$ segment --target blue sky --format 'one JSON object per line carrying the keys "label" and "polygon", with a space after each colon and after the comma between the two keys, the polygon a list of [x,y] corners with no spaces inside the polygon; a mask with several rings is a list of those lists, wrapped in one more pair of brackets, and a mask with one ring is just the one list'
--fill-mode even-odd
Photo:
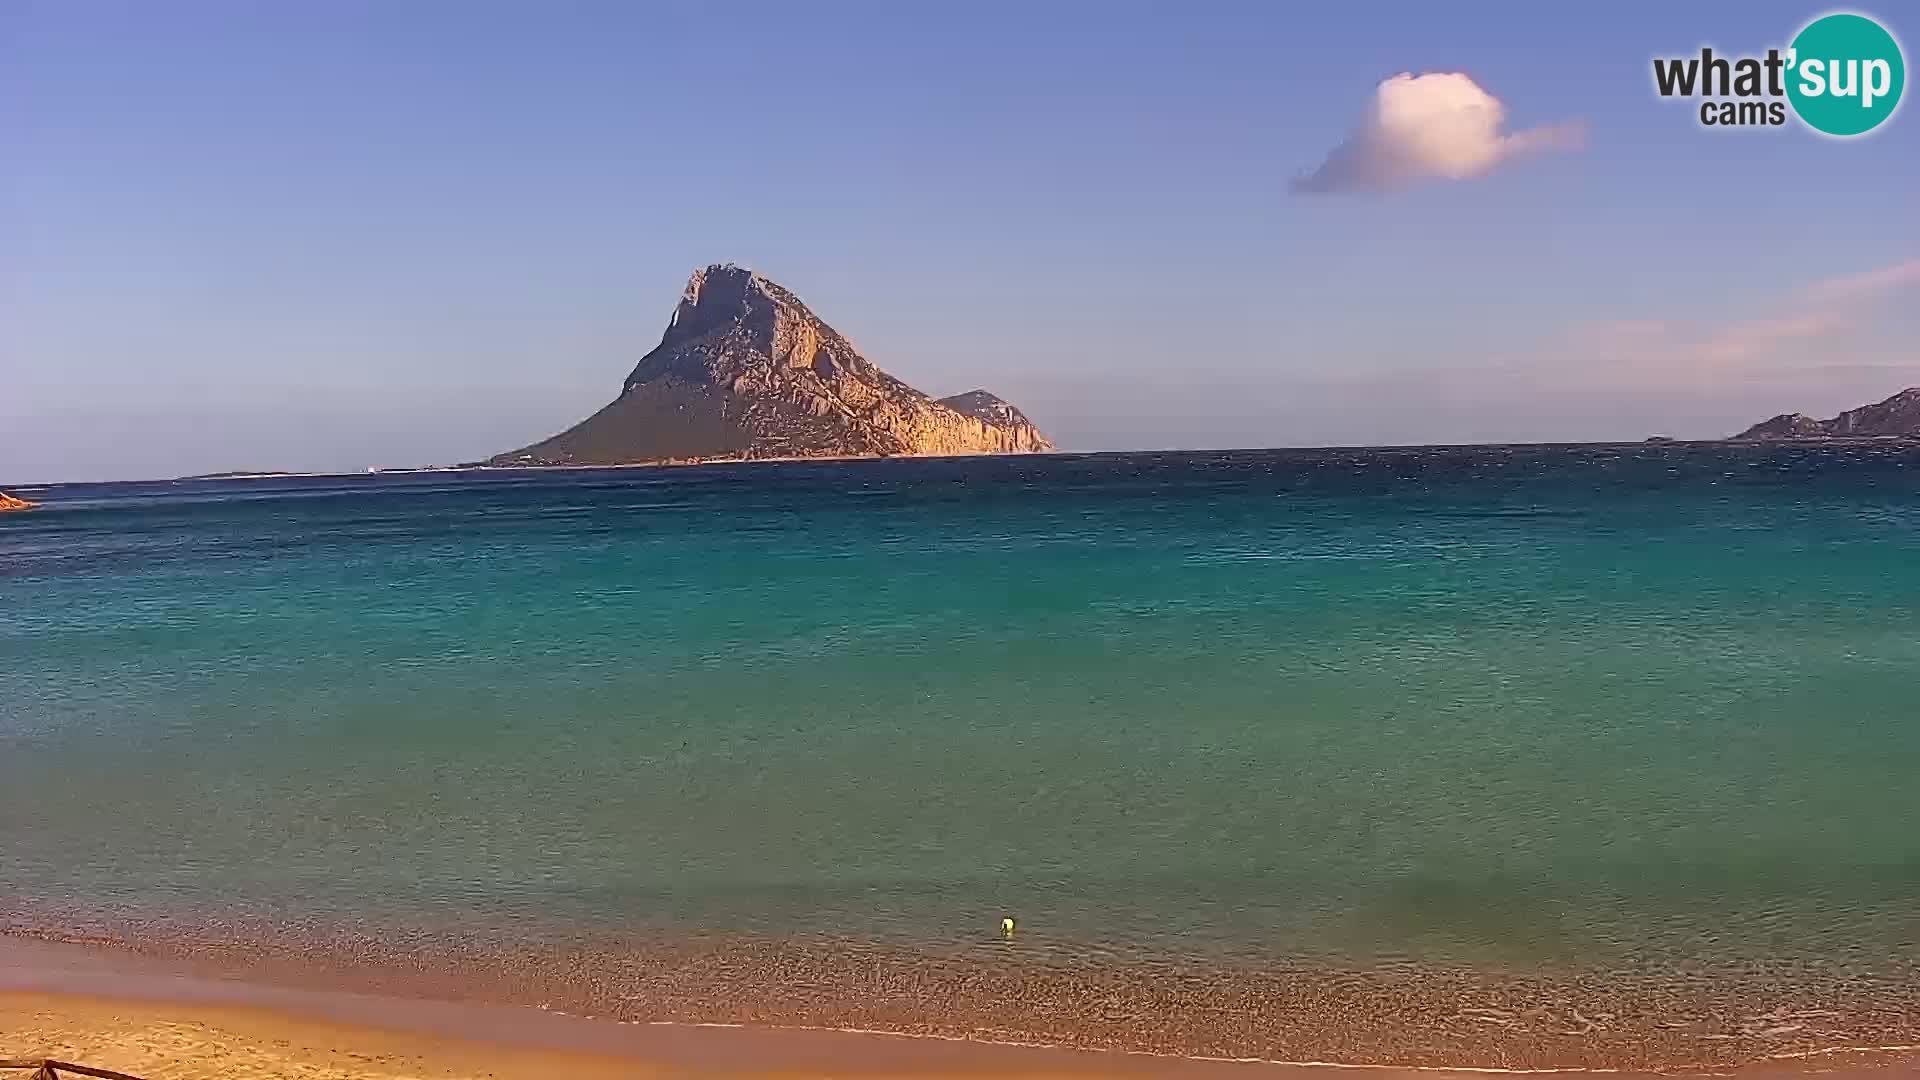
{"label": "blue sky", "polygon": [[[1654,97],[1650,57],[1781,45],[1823,5],[1050,4],[245,2],[12,0],[0,5],[0,480],[153,477],[226,468],[338,469],[470,459],[546,436],[605,403],[658,334],[690,269],[716,261],[749,264],[789,286],[882,366],[936,395],[985,386],[1018,403],[1069,449],[1715,436],[1781,410],[1829,414],[1920,382],[1920,118],[1909,106],[1872,137],[1839,143],[1799,128],[1703,131],[1688,104]],[[1390,192],[1292,192],[1349,135],[1391,75],[1462,72],[1506,107],[1506,129],[1578,133],[1465,179],[1419,178]],[[1875,12],[1914,49],[1920,18],[1887,4]]]}

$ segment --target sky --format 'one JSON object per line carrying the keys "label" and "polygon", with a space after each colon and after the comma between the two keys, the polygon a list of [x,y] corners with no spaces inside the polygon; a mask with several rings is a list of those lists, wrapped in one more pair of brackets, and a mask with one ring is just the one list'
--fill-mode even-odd
{"label": "sky", "polygon": [[[544,438],[606,403],[658,336],[694,267],[734,261],[781,281],[880,365],[936,396],[984,386],[1010,399],[1067,450],[1719,437],[1781,411],[1826,416],[1920,383],[1920,116],[1910,104],[1872,136],[1833,141],[1801,127],[1708,131],[1688,103],[1655,96],[1651,58],[1780,46],[1827,5],[1091,2],[924,4],[300,0],[280,2],[0,0],[0,482],[143,478],[230,469],[338,470],[471,460]],[[1920,11],[1884,2],[1875,13],[1915,51]]]}

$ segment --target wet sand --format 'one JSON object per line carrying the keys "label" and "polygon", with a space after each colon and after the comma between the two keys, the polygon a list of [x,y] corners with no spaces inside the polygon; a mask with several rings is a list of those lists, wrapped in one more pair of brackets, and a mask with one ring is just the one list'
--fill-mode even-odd
{"label": "wet sand", "polygon": [[[459,1006],[449,1011],[391,1000],[281,1002],[280,1008],[51,993],[0,992],[0,1054],[31,1059],[46,1057],[131,1073],[150,1080],[301,1078],[305,1080],[603,1080],[662,1077],[1017,1077],[1071,1080],[1088,1077],[1191,1077],[1197,1080],[1324,1080],[1348,1075],[1385,1080],[1468,1080],[1488,1072],[1208,1062],[1048,1049],[1003,1047],[850,1033],[708,1028],[634,1028],[562,1017],[509,1017]],[[1920,1062],[1873,1053],[1777,1064],[1739,1071],[1742,1080],[1800,1080],[1814,1074],[1845,1080],[1885,1080],[1920,1075]],[[1663,1073],[1611,1073],[1620,1080],[1652,1080]],[[1529,1074],[1569,1077],[1594,1073]]]}
{"label": "wet sand", "polygon": [[[609,1031],[594,1022],[540,1024],[537,1019],[505,1018],[506,1029],[483,1038],[476,1028],[503,1018],[484,1011],[454,1015],[404,1002],[387,1002],[385,1024],[418,1023],[420,1029],[334,1019],[341,1003],[313,1003],[325,1016],[265,1008],[51,994],[0,993],[0,1041],[14,1057],[48,1057],[133,1073],[149,1080],[195,1077],[409,1080],[416,1078],[527,1080],[671,1077],[810,1076],[1030,1076],[1276,1075],[1276,1071],[1216,1064],[1182,1072],[1176,1064],[1083,1061],[1089,1055],[827,1033],[698,1028]],[[351,1003],[373,1009],[375,1001]]]}
{"label": "wet sand", "polygon": [[[677,1045],[634,1046],[632,1054],[598,1053],[353,1025],[261,1009],[41,994],[0,993],[0,1041],[15,1057],[49,1057],[128,1072],[154,1080],[208,1076],[248,1080],[296,1076],[308,1080],[408,1080],[431,1077],[447,1080],[648,1077],[791,1076],[1054,1077],[1187,1075],[1300,1076],[1303,1070],[1200,1064],[1184,1070],[1179,1062],[1068,1062],[1047,1051],[1009,1054],[988,1048],[956,1054],[936,1043],[928,1054],[917,1040],[847,1037],[828,1047],[813,1033],[719,1032],[709,1028]],[[705,1042],[705,1053],[688,1043]]]}
{"label": "wet sand", "polygon": [[[954,1025],[947,1003],[917,1002],[922,1015],[946,1009],[947,1021],[869,1031],[807,1029],[772,1009],[725,1026],[691,1021],[711,1004],[655,1002],[639,1016],[588,1015],[490,1002],[485,983],[438,982],[439,989],[462,989],[464,1001],[421,994],[432,984],[390,969],[383,980],[310,966],[303,978],[294,966],[268,959],[194,958],[0,936],[0,1056],[52,1056],[151,1076],[454,1077],[579,1076],[1159,1076],[1303,1078],[1361,1074],[1395,1079],[1463,1077],[1498,1072],[1557,1073],[1557,1063],[1442,1060],[1430,1026],[1377,1030],[1381,1045],[1396,1045],[1401,1058],[1284,1057],[1252,1062],[1201,1060],[1172,1051],[1134,1053],[1118,1042],[1098,1049],[1064,1025],[967,1030]],[[1720,1057],[1689,1062],[1586,1064],[1561,1075],[1679,1075],[1920,1077],[1920,1040],[1889,1031],[1864,1041],[1792,1038],[1836,1018],[1775,1012],[1761,1018],[1771,1037],[1757,1032]],[[1173,1010],[1152,1022],[1161,1028],[1216,1023],[1203,1009],[1190,1017]],[[1277,1029],[1266,1034],[1269,1044],[1285,1045],[1299,1034]],[[1462,1006],[1487,1026],[1502,1026],[1484,1010]],[[1286,1024],[1288,1017],[1254,1015],[1247,1022]],[[1549,1045],[1577,1037],[1563,1028]],[[1009,1045],[1056,1040],[1069,1045]]]}

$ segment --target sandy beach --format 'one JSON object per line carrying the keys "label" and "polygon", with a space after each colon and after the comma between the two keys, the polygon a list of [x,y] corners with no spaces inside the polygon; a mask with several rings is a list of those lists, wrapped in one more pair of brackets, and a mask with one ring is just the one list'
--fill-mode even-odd
{"label": "sandy beach", "polygon": [[1223,1061],[860,1032],[756,1026],[623,1022],[506,1005],[443,1001],[213,977],[170,962],[87,946],[0,938],[0,1057],[64,1059],[159,1080],[211,1077],[391,1078],[716,1077],[898,1076],[903,1077],[1180,1077],[1290,1080],[1359,1075],[1395,1080],[1455,1080],[1492,1074],[1566,1076],[1603,1074],[1633,1080],[1662,1076],[1715,1075],[1765,1079],[1823,1075],[1873,1080],[1920,1076],[1920,1047],[1840,1048],[1733,1068],[1709,1067],[1646,1071],[1601,1068],[1557,1070]]}
{"label": "sandy beach", "polygon": [[[672,1077],[977,1077],[1078,1078],[1103,1076],[1294,1080],[1360,1075],[1388,1080],[1460,1080],[1491,1075],[1481,1070],[1316,1067],[1186,1061],[1026,1048],[993,1047],[837,1033],[703,1029],[651,1030],[632,1040],[625,1053],[606,1045],[585,1049],[348,1023],[270,1009],[41,993],[0,992],[0,1044],[14,1057],[48,1057],[128,1072],[152,1080],[301,1078],[307,1080],[524,1080]],[[1920,1075],[1920,1060],[1883,1055],[1849,1055],[1758,1067],[1733,1074],[1609,1073],[1624,1080],[1646,1080],[1665,1075],[1735,1075],[1756,1080],[1819,1075],[1860,1080],[1883,1080]],[[1567,1077],[1595,1073],[1523,1073]]]}

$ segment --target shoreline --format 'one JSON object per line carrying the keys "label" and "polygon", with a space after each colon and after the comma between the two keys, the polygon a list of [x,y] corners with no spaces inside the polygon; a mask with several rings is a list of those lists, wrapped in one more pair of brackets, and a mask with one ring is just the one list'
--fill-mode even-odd
{"label": "shoreline", "polygon": [[[266,1043],[296,1051],[262,1067],[325,1067],[323,1058],[352,1059],[355,1068],[428,1064],[429,1074],[516,1076],[748,1075],[1089,1076],[1303,1077],[1305,1067],[1263,1062],[1228,1062],[876,1032],[699,1023],[609,1021],[527,1007],[414,999],[210,978],[95,947],[0,939],[0,1055],[64,1057],[121,1069],[154,1068],[118,1047],[91,1045],[80,1035],[89,1029],[124,1038],[128,1026],[174,1030],[171,1047],[159,1047],[150,1031],[143,1040],[148,1051],[200,1049]],[[1413,1077],[1415,1070],[1365,1069],[1370,1075]],[[1419,1075],[1444,1079],[1449,1071],[1417,1070]]]}
{"label": "shoreline", "polygon": [[445,465],[372,466],[355,470],[235,470],[214,473],[105,480],[48,480],[15,482],[14,488],[84,487],[111,484],[164,484],[272,480],[357,479],[381,476],[494,473],[545,473],[690,468],[731,465],[832,464],[1022,458],[1105,458],[1139,456],[1345,453],[1368,452],[1388,453],[1475,451],[1496,449],[1539,450],[1611,449],[1622,450],[1672,449],[1693,450],[1720,447],[1739,449],[1920,449],[1920,435],[1891,435],[1794,437],[1743,439],[1735,437],[1621,439],[1617,440],[1414,444],[1333,444],[1263,447],[1160,448],[1121,450],[1056,450],[956,455],[848,455],[708,458],[611,463],[493,464],[474,462]]}
{"label": "shoreline", "polygon": [[[62,1016],[104,1001],[145,1022],[221,1026],[229,1009],[271,1015],[279,1023],[322,1023],[409,1040],[407,1055],[471,1057],[476,1045],[511,1054],[585,1054],[579,1075],[723,1075],[1086,1075],[1310,1078],[1352,1074],[1410,1080],[1492,1075],[1797,1077],[1811,1070],[1865,1078],[1920,1074],[1920,1027],[1905,1009],[1886,1028],[1854,1027],[1847,1036],[1810,1041],[1795,1035],[1810,1017],[1837,1013],[1777,1006],[1746,1029],[1757,1037],[1713,1036],[1672,1042],[1645,1028],[1607,1048],[1568,1054],[1591,1033],[1566,1030],[1567,1019],[1593,1023],[1576,1005],[1539,1015],[1550,1031],[1470,1048],[1416,1013],[1348,1018],[1366,1028],[1374,1040],[1347,1050],[1311,1038],[1312,1011],[1271,1009],[1236,1019],[1254,1041],[1207,1046],[1091,1039],[1074,1015],[1054,1016],[1045,997],[1012,1005],[1029,1013],[1027,1023],[988,1025],[964,1003],[902,993],[909,1013],[797,1012],[762,997],[770,988],[751,983],[729,1010],[704,997],[697,972],[624,1004],[619,993],[579,991],[607,977],[575,956],[551,951],[522,981],[504,981],[483,963],[433,972],[419,957],[387,956],[383,964],[328,962],[257,946],[72,939],[0,931],[0,997],[13,996],[6,1009]],[[1177,1029],[1191,1045],[1221,1019],[1207,992],[1238,993],[1228,975],[1176,1012],[1131,1018],[1136,1027]],[[1478,991],[1462,985],[1451,1005],[1481,1028],[1512,1023],[1506,1009],[1472,1008]],[[86,1045],[59,1044],[60,1053],[16,1045],[0,1023],[0,1056],[37,1052],[124,1069],[75,1054]],[[822,976],[789,960],[774,969],[800,985]],[[619,1060],[626,1072],[598,1072],[601,1057]],[[1589,988],[1631,1000],[1633,987]],[[51,1023],[56,1031],[85,1031],[71,1019]],[[928,1019],[912,1024],[889,1018],[916,1013]],[[1192,987],[1203,975],[1171,976]],[[544,983],[548,996],[528,996]]]}
{"label": "shoreline", "polygon": [[1683,1076],[1733,1076],[1749,1080],[1785,1080],[1815,1073],[1857,1080],[1892,1080],[1920,1068],[1920,1046],[1845,1048],[1766,1061],[1738,1069],[1550,1069],[1214,1059],[999,1043],[896,1033],[699,1023],[608,1021],[525,1007],[415,999],[211,978],[95,947],[0,939],[0,1056],[64,1058],[162,1080],[212,1072],[241,1079],[294,1075],[319,1080],[440,1077],[449,1080],[681,1076],[780,1077],[822,1076],[959,1077],[1193,1077],[1199,1080],[1314,1080],[1340,1076],[1378,1077],[1382,1080],[1463,1080],[1494,1075],[1560,1077],[1605,1075],[1625,1080]]}

